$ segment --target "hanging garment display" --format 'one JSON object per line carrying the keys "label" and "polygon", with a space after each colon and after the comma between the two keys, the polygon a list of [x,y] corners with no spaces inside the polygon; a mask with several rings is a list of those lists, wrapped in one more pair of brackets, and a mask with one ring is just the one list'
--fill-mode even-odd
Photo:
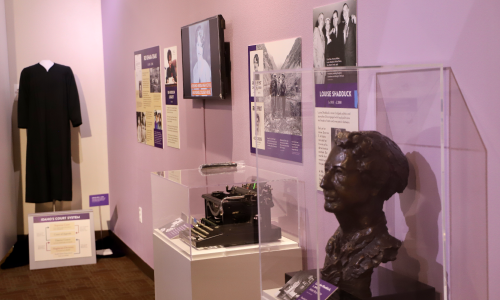
{"label": "hanging garment display", "polygon": [[75,128],[82,124],[78,92],[73,73],[70,67],[55,63],[48,71],[40,63],[26,68],[21,72],[18,103],[18,127],[27,129],[26,182],[26,202],[33,203],[51,202],[55,200],[72,201],[71,134],[69,120]]}

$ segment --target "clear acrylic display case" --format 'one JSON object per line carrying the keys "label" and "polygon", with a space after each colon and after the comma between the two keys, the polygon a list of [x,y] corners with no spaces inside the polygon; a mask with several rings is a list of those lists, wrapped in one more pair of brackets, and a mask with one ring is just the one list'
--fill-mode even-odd
{"label": "clear acrylic display case", "polygon": [[[408,185],[403,193],[392,196],[383,206],[389,234],[402,241],[396,260],[381,264],[372,274],[371,289],[373,299],[449,299],[488,299],[487,205],[486,184],[486,150],[451,69],[436,65],[353,67],[314,69],[279,70],[279,74],[284,74],[287,85],[293,81],[298,82],[291,93],[287,92],[284,113],[270,113],[274,104],[268,87],[273,71],[256,72],[264,79],[263,95],[254,99],[264,107],[265,132],[273,124],[287,123],[292,116],[292,102],[301,102],[302,163],[294,163],[292,167],[285,161],[263,155],[265,151],[256,148],[257,165],[278,173],[296,174],[304,193],[297,203],[299,218],[299,242],[302,249],[302,266],[296,269],[291,268],[276,282],[265,279],[274,272],[273,262],[265,258],[272,249],[268,243],[261,241],[261,299],[275,299],[288,278],[298,271],[308,271],[315,275],[319,284],[319,270],[323,267],[326,243],[340,225],[334,215],[324,210],[324,197],[319,184],[325,159],[331,148],[331,134],[334,128],[342,128],[342,120],[329,124],[321,121],[321,114],[325,112],[319,99],[318,78],[328,77],[332,87],[340,88],[347,78],[356,79],[356,108],[351,108],[347,115],[360,131],[378,131],[392,139],[402,150],[409,162],[410,170]],[[261,235],[265,235],[266,228],[261,226]]]}
{"label": "clear acrylic display case", "polygon": [[[296,178],[289,176],[256,168],[239,163],[236,168],[208,169],[204,171],[197,169],[157,172],[151,173],[153,205],[153,223],[154,233],[190,260],[197,260],[218,257],[225,257],[259,252],[259,239],[266,240],[268,249],[278,250],[295,249],[300,247],[298,236],[298,222],[297,203],[299,199],[299,184]],[[267,192],[265,202],[268,212],[263,212],[257,216],[248,216],[252,208],[249,203],[235,209],[230,206],[225,206],[226,211],[222,218],[226,218],[228,214],[242,216],[236,222],[242,222],[249,225],[241,228],[232,223],[229,231],[225,229],[215,234],[208,234],[211,226],[198,225],[204,222],[207,213],[206,202],[203,197],[217,191],[228,193],[226,188],[239,187],[243,186],[245,190],[249,189],[259,193]],[[167,237],[166,231],[174,221],[179,218],[183,219],[184,223],[193,225],[195,230],[183,229],[187,236],[181,233],[172,238]],[[251,226],[258,223],[257,219],[267,226],[271,233],[258,236],[258,226]],[[233,240],[231,235],[233,231],[240,237],[251,235],[248,240]],[[200,238],[197,244],[188,245],[189,240]],[[235,208],[239,199],[232,199]],[[197,233],[207,236],[204,240]],[[219,230],[227,225],[219,225]],[[263,192],[264,187],[270,188]],[[255,205],[255,212],[259,209]],[[224,235],[229,239],[222,239]]]}

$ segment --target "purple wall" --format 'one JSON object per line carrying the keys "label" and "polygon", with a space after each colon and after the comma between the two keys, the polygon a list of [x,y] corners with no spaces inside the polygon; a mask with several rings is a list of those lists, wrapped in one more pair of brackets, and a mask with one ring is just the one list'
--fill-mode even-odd
{"label": "purple wall", "polygon": [[[165,1],[102,1],[106,91],[108,126],[111,220],[110,228],[143,259],[149,264],[153,266],[152,213],[150,172],[155,171],[194,168],[205,162],[203,110],[202,102],[189,100],[180,101],[180,110],[181,150],[165,147],[163,150],[138,143],[136,135],[134,76],[134,51],[160,45],[163,53],[163,48],[176,45],[180,46],[180,33],[179,26],[184,23],[181,17],[189,14],[188,7],[177,8],[174,13]],[[139,207],[143,208],[143,223],[139,223]],[[165,30],[168,28],[175,28],[175,30]]]}
{"label": "purple wall", "polygon": [[[226,0],[169,2],[159,1],[110,1],[102,0],[108,123],[110,182],[112,211],[116,209],[118,217],[114,230],[127,244],[152,266],[151,217],[151,198],[148,171],[195,167],[205,160],[203,132],[203,109],[199,102],[181,99],[181,150],[169,149],[160,150],[137,144],[134,135],[133,51],[156,45],[163,47],[176,45],[180,48],[180,27],[213,15],[222,14],[226,20],[226,41],[231,42],[232,80],[232,100],[227,102],[207,103],[205,111],[207,144],[206,153],[207,161],[244,160],[249,164],[255,164],[255,157],[249,153],[249,136],[247,72],[247,45],[300,36],[303,40],[303,67],[312,67],[312,8],[328,4],[334,1],[230,1]],[[500,170],[494,167],[500,164],[500,139],[496,138],[500,122],[495,112],[500,108],[496,91],[499,76],[494,73],[500,66],[500,18],[500,2],[494,1],[451,0],[441,1],[422,0],[400,1],[382,0],[376,1],[358,0],[359,37],[359,65],[441,63],[452,68],[488,151],[488,199],[500,199]],[[489,241],[490,265],[499,263],[495,253],[500,252],[500,239],[494,229],[500,227],[500,220],[493,215],[500,210],[498,201],[489,201],[489,219],[490,237]],[[298,164],[263,158],[262,162],[271,169],[300,178],[305,177]],[[500,298],[500,285],[490,284],[490,299]],[[500,276],[500,270],[490,268],[490,283]],[[142,204],[145,223],[139,224],[137,210]]]}

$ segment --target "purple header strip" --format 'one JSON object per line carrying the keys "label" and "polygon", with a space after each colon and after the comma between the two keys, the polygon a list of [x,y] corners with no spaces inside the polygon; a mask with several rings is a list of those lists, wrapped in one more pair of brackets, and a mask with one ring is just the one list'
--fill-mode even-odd
{"label": "purple header strip", "polygon": [[90,219],[90,217],[89,213],[83,213],[81,214],[77,214],[57,215],[53,215],[34,217],[34,223],[41,223],[60,222],[70,221],[85,220]]}
{"label": "purple header strip", "polygon": [[177,85],[165,85],[165,89],[166,105],[178,105],[177,94]]}
{"label": "purple header strip", "polygon": [[[287,160],[302,163],[302,136],[291,135],[278,133],[269,132],[265,132],[265,150],[258,149],[258,154]],[[256,148],[252,148],[253,152]]]}
{"label": "purple header strip", "polygon": [[357,104],[355,100],[357,93],[357,83],[356,82],[352,83],[342,83],[320,84],[316,84],[315,93],[316,107],[333,108],[356,108]]}
{"label": "purple header strip", "polygon": [[96,195],[90,195],[89,198],[89,206],[91,207],[100,206],[109,205],[109,194],[100,194]]}
{"label": "purple header strip", "polygon": [[[319,299],[321,300],[325,300],[329,298],[335,291],[337,287],[325,281],[321,280],[320,281],[320,295]],[[318,293],[317,281],[316,281],[308,287],[299,297],[298,300],[317,300],[318,298],[317,292]]]}
{"label": "purple header strip", "polygon": [[141,54],[141,57],[142,69],[146,69],[151,68],[160,67],[160,46],[150,48],[134,52],[134,55]]}

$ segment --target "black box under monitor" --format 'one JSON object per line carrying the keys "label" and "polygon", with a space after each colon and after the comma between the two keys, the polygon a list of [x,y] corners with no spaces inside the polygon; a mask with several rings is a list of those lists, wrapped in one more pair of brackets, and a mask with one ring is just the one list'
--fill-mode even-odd
{"label": "black box under monitor", "polygon": [[219,15],[185,26],[181,28],[182,52],[183,86],[183,97],[186,99],[224,99],[228,97],[230,93],[230,74],[229,43],[224,42],[225,19],[220,15]]}

